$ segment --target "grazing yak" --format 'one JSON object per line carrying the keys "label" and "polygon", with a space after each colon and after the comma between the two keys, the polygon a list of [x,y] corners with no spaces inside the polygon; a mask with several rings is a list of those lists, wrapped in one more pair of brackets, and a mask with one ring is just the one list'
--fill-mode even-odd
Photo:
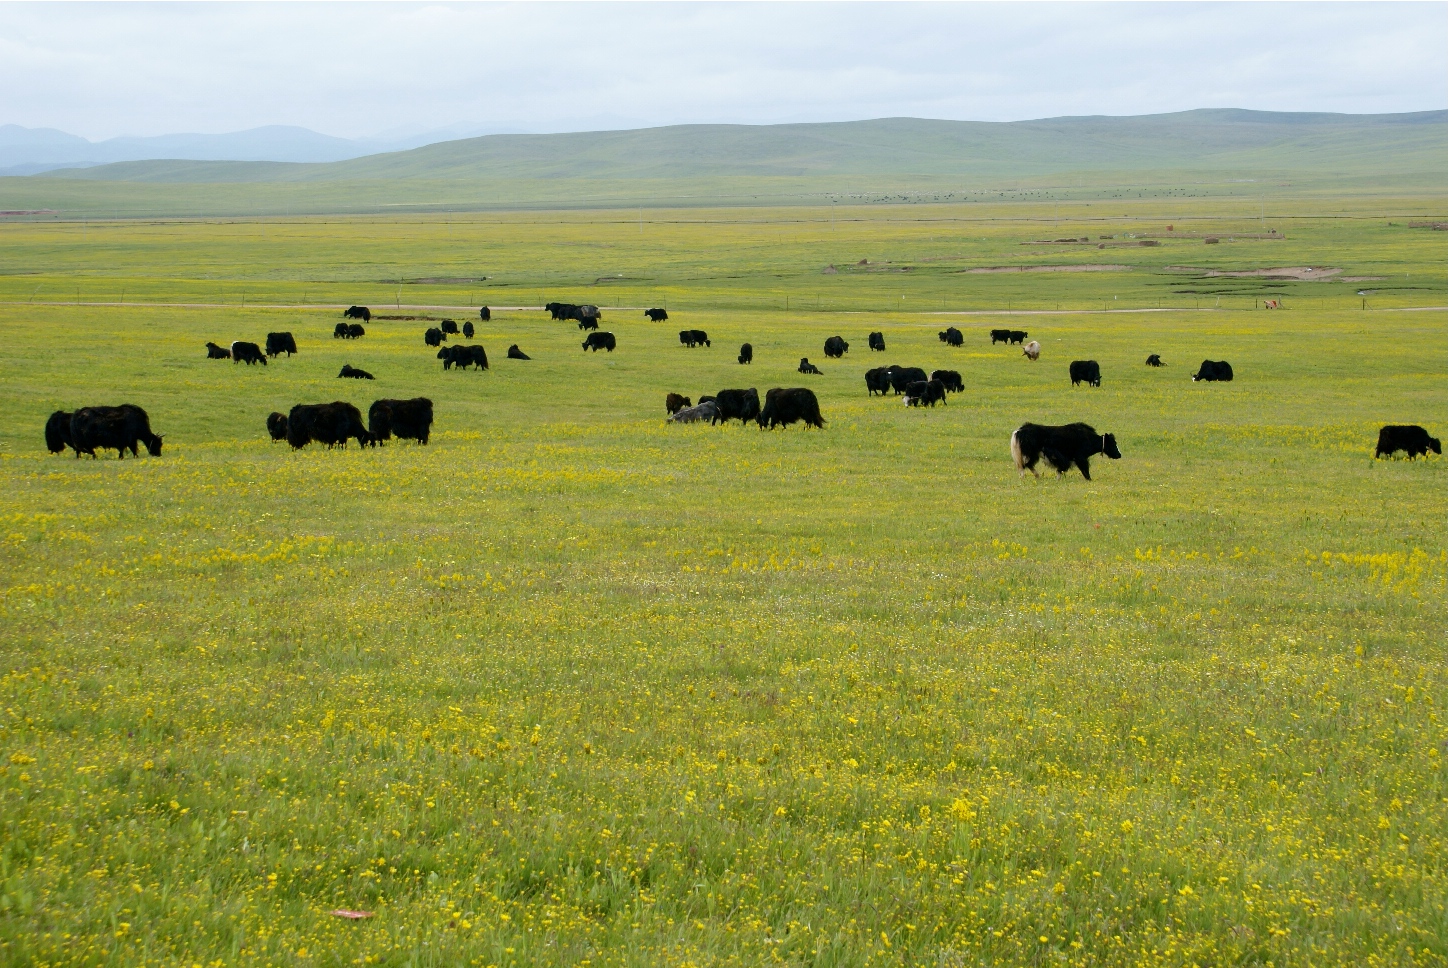
{"label": "grazing yak", "polygon": [[423,445],[429,443],[430,431],[433,420],[433,402],[427,398],[420,397],[408,400],[392,399],[381,399],[374,402],[368,411],[368,431],[374,443],[388,440],[395,436],[400,439],[412,439]]}
{"label": "grazing yak", "polygon": [[359,319],[369,323],[371,319],[370,310],[366,307],[358,306],[353,305],[343,312],[344,317],[351,319]]}
{"label": "grazing yak", "polygon": [[605,331],[590,332],[582,345],[584,351],[592,350],[594,352],[601,348],[611,353],[616,347],[616,340],[613,333]]}
{"label": "grazing yak", "polygon": [[726,423],[732,419],[738,419],[743,423],[756,419],[761,411],[759,396],[755,388],[746,389],[727,389],[719,391],[712,402],[716,405],[717,411],[710,423]]}
{"label": "grazing yak", "polygon": [[119,459],[123,459],[125,450],[129,449],[134,456],[139,456],[138,443],[144,443],[150,456],[159,457],[162,451],[162,436],[152,433],[147,413],[138,406],[124,404],[117,407],[106,406],[81,408],[73,413],[69,427],[70,443],[78,459],[82,452],[96,458],[95,449],[117,449]]}
{"label": "grazing yak", "polygon": [[594,318],[585,318],[579,320],[577,324],[577,328],[582,331],[598,329],[598,321]]}
{"label": "grazing yak", "polygon": [[1028,334],[1026,331],[1021,331],[1011,330],[1009,333],[1009,343],[1014,344],[1019,344],[1024,343]]}
{"label": "grazing yak", "polygon": [[930,373],[929,381],[937,381],[941,383],[947,392],[963,392],[963,380],[959,372],[947,370],[937,370]]}
{"label": "grazing yak", "polygon": [[958,328],[952,327],[948,327],[947,329],[938,333],[938,338],[949,346],[955,347],[959,347],[963,345],[963,334]]}
{"label": "grazing yak", "polygon": [[920,367],[892,367],[887,368],[892,389],[898,394],[904,393],[909,384],[917,382],[927,382],[927,373]]}
{"label": "grazing yak", "polygon": [[290,332],[273,332],[266,335],[266,353],[268,357],[275,357],[285,352],[289,357],[297,352],[295,340]]}
{"label": "grazing yak", "polygon": [[480,345],[471,345],[459,344],[441,348],[437,354],[437,358],[443,361],[444,370],[450,370],[455,366],[462,370],[474,365],[481,371],[489,369],[489,364],[484,347]]}
{"label": "grazing yak", "polygon": [[471,321],[465,321],[462,326],[462,335],[468,339],[472,339],[475,335],[476,331],[474,325]]}
{"label": "grazing yak", "polygon": [[753,349],[751,344],[747,342],[742,344],[738,356],[738,362],[742,365],[752,363],[753,355]]}
{"label": "grazing yak", "polygon": [[218,345],[213,342],[206,342],[207,359],[230,359],[231,355],[229,350]]}
{"label": "grazing yak", "polygon": [[331,448],[339,444],[344,447],[348,438],[355,438],[362,447],[374,444],[370,434],[363,425],[360,412],[355,406],[342,400],[326,404],[298,405],[293,407],[287,417],[287,440],[294,449],[301,449],[314,440]]}
{"label": "grazing yak", "polygon": [[868,346],[871,351],[885,351],[886,348],[883,333],[879,332],[871,332],[868,336]]}
{"label": "grazing yak", "polygon": [[44,432],[47,449],[52,455],[61,453],[71,444],[70,429],[73,413],[64,411],[56,411],[48,418]]}
{"label": "grazing yak", "polygon": [[440,328],[442,332],[452,335],[456,335],[460,332],[456,321],[449,319],[444,319],[440,321]]}
{"label": "grazing yak", "polygon": [[230,351],[233,362],[245,362],[248,366],[255,362],[260,362],[263,366],[267,365],[267,358],[258,345],[252,342],[236,341],[231,344]]}
{"label": "grazing yak", "polygon": [[1002,341],[1009,344],[1011,333],[1010,329],[991,329],[990,333],[992,345]]}
{"label": "grazing yak", "polygon": [[693,348],[701,344],[707,347],[712,346],[706,332],[698,330],[685,330],[679,332],[679,339],[680,343],[689,348]]}
{"label": "grazing yak", "polygon": [[915,406],[926,405],[933,408],[936,402],[946,403],[946,391],[943,383],[935,380],[913,382],[907,386],[903,400],[906,406]]}
{"label": "grazing yak", "polygon": [[694,406],[689,398],[679,394],[670,392],[666,396],[666,412],[671,415],[675,414],[681,410]]}
{"label": "grazing yak", "polygon": [[891,389],[890,373],[891,367],[880,367],[868,370],[864,375],[865,382],[870,396],[877,394],[884,395]]}
{"label": "grazing yak", "polygon": [[1040,355],[1040,346],[1039,341],[1032,340],[1023,346],[1023,355],[1032,361],[1038,360]]}
{"label": "grazing yak", "polygon": [[1072,387],[1084,382],[1093,387],[1101,387],[1101,376],[1099,362],[1092,360],[1085,361],[1073,361],[1070,365],[1069,370]]}
{"label": "grazing yak", "polygon": [[1099,434],[1087,424],[1079,422],[1063,426],[1048,426],[1026,423],[1013,432],[1011,439],[1011,453],[1021,476],[1028,470],[1040,477],[1035,465],[1043,457],[1062,476],[1073,464],[1078,467],[1086,480],[1090,481],[1089,458],[1100,453],[1112,459],[1119,459],[1121,455],[1113,434]]}
{"label": "grazing yak", "polygon": [[1410,460],[1419,455],[1426,456],[1428,452],[1441,455],[1441,441],[1437,438],[1429,436],[1425,429],[1417,425],[1388,425],[1381,428],[1374,457],[1380,458],[1391,455],[1399,450],[1405,451]]}
{"label": "grazing yak", "polygon": [[364,370],[352,367],[350,364],[344,364],[338,376],[340,378],[348,378],[373,380],[375,376]]}
{"label": "grazing yak", "polygon": [[439,346],[447,339],[441,330],[435,327],[431,327],[425,330],[424,337],[426,345],[433,347]]}
{"label": "grazing yak", "polygon": [[343,322],[339,322],[334,326],[333,335],[333,339],[345,339],[349,338],[349,324]]}
{"label": "grazing yak", "polygon": [[840,358],[848,352],[849,344],[839,336],[832,336],[825,341],[824,346],[824,352],[827,358]]}
{"label": "grazing yak", "polygon": [[531,358],[519,348],[517,344],[513,344],[509,347],[506,355],[508,359],[523,360],[531,360]]}
{"label": "grazing yak", "polygon": [[1146,358],[1146,365],[1152,367],[1161,367],[1165,365],[1159,354],[1152,353]]}
{"label": "grazing yak", "polygon": [[1198,372],[1192,377],[1192,381],[1219,382],[1231,382],[1234,377],[1231,365],[1225,361],[1219,361],[1203,360]]}
{"label": "grazing yak", "polygon": [[346,338],[351,339],[357,339],[366,335],[365,328],[360,324],[355,323],[347,325],[347,331]]}
{"label": "grazing yak", "polygon": [[490,307],[485,306],[480,308],[479,313],[480,320],[485,322],[491,320],[491,314]]}
{"label": "grazing yak", "polygon": [[797,371],[802,374],[817,375],[822,375],[822,372],[806,358],[801,358]]}
{"label": "grazing yak", "polygon": [[267,418],[266,424],[270,437],[273,442],[287,439],[287,432],[288,424],[286,415],[273,411]]}
{"label": "grazing yak", "polygon": [[661,308],[652,308],[644,311],[644,315],[648,317],[653,322],[660,322],[667,321],[669,317],[667,311]]}
{"label": "grazing yak", "polygon": [[825,422],[820,413],[818,401],[814,392],[807,388],[773,388],[767,392],[764,405],[755,420],[761,429],[772,429],[776,426],[786,426],[803,421],[807,426],[822,429]]}
{"label": "grazing yak", "polygon": [[681,423],[692,423],[706,421],[713,422],[718,415],[718,406],[713,399],[702,400],[698,405],[680,410],[671,417],[671,421]]}
{"label": "grazing yak", "polygon": [[602,319],[602,315],[597,306],[591,305],[581,305],[551,302],[545,305],[554,320],[572,320],[582,323],[587,320],[597,321]]}

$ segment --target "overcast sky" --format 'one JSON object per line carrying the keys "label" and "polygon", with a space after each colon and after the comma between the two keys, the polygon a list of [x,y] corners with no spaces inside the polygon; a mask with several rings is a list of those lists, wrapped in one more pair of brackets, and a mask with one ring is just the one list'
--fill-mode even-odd
{"label": "overcast sky", "polygon": [[1067,3],[820,3],[246,4],[0,3],[0,123],[58,128],[93,139],[179,132],[224,132],[271,124],[291,124],[346,137],[456,129],[458,133],[585,130],[697,122],[771,123],[901,116],[1004,121],[1075,114],[1131,115],[1207,107],[1354,112],[1398,112],[1448,107],[1448,3]]}

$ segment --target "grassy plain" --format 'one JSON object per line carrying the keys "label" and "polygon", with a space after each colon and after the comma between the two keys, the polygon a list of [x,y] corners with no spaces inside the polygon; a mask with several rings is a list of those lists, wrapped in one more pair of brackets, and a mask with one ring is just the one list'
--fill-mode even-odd
{"label": "grassy plain", "polygon": [[[0,449],[0,961],[17,964],[851,965],[1442,964],[1448,957],[1448,727],[1443,723],[1448,490],[1444,461],[1373,461],[1376,427],[1400,420],[1448,430],[1447,335],[1442,235],[1389,224],[1438,202],[1404,198],[1390,216],[1367,201],[1299,212],[1282,239],[1110,249],[1019,246],[1023,239],[1135,232],[1188,211],[1213,231],[1247,233],[1249,214],[1141,201],[1101,222],[1061,220],[1048,207],[998,206],[989,222],[919,221],[920,208],[855,210],[857,221],[721,212],[637,223],[585,214],[478,219],[3,226],[0,240],[1,288]],[[493,369],[444,375],[413,322],[376,321],[356,344],[331,340],[335,308],[241,308],[239,300],[379,304],[402,288],[401,303],[533,305],[543,296],[671,307],[669,324],[605,308],[619,351],[583,355],[576,330],[534,311],[500,312],[479,330]],[[296,453],[265,440],[264,414],[298,402],[422,394],[438,403],[433,444]],[[800,355],[818,362],[824,432],[664,425],[662,394],[797,384]],[[162,459],[80,461],[45,456],[39,431],[50,409],[124,400],[144,405],[167,442]],[[1118,435],[1124,459],[1096,462],[1094,479],[1019,480],[1006,452],[1015,425],[1078,419]],[[866,396],[861,371],[885,361],[961,370],[968,389],[933,411]],[[1388,278],[1376,283],[1263,282],[1166,271],[1172,266],[1314,266]],[[203,360],[201,342],[260,337],[291,329],[302,352],[263,369]],[[1074,261],[1131,264],[1127,272],[962,274],[937,269]],[[1036,365],[983,335],[993,325],[1024,327],[1045,346]],[[1187,377],[1204,356],[1233,361],[1236,383],[1194,386]],[[1103,388],[1071,390],[1067,362],[1100,360]],[[708,330],[713,348],[685,351],[673,335],[683,326]],[[1049,310],[1037,315],[927,316],[946,308]],[[821,360],[824,337],[839,333],[853,346],[844,361]],[[335,380],[343,361],[374,371],[375,384]],[[478,273],[488,285],[391,283]],[[1108,301],[1163,313],[1069,313]],[[1363,311],[1356,287],[1399,285]],[[959,350],[934,337],[950,321],[968,334]],[[126,306],[84,305],[123,284]],[[1252,310],[1256,298],[1282,294],[1288,311]],[[354,923],[327,914],[336,907],[376,912]],[[889,353],[865,350],[872,329],[885,331]],[[79,285],[81,304],[44,304]],[[747,338],[757,363],[732,363]],[[502,359],[515,341],[535,360]]]}

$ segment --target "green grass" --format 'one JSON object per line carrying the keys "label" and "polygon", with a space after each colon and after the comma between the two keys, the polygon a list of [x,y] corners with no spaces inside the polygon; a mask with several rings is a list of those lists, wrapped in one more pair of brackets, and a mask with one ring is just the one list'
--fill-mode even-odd
{"label": "green grass", "polygon": [[[631,225],[596,218],[142,225],[4,226],[0,252],[53,286],[136,286],[123,307],[25,303],[26,277],[6,276],[0,315],[0,474],[0,962],[19,964],[1090,964],[1441,964],[1448,956],[1444,686],[1448,490],[1443,459],[1374,461],[1376,427],[1395,421],[1448,430],[1445,312],[1350,309],[1309,295],[1339,284],[1291,284],[1288,311],[1198,311],[943,317],[887,310],[889,293],[997,310],[1005,298],[1086,308],[1109,290],[1097,274],[817,273],[822,262],[905,262],[960,251],[967,265],[1070,257],[1018,253],[1045,212],[1007,207],[954,236],[875,208],[840,230],[786,219]],[[651,276],[619,292],[625,306],[669,295],[669,323],[606,307],[618,352],[582,354],[577,330],[534,311],[500,312],[479,330],[493,369],[446,375],[420,338],[424,323],[374,321],[355,344],[330,339],[336,309],[178,308],[214,286],[275,298],[382,302],[384,271],[454,276],[484,260],[508,293],[590,297],[606,268]],[[1344,199],[1366,219],[1303,218],[1286,239],[1212,247],[1219,264],[1324,265],[1437,280],[1417,305],[1441,305],[1441,238]],[[438,406],[432,445],[294,452],[265,438],[264,415],[300,402],[424,394]],[[682,427],[663,422],[662,395],[806,382],[820,394],[825,430]],[[122,400],[144,405],[167,444],[163,458],[84,460],[44,455],[40,428],[52,408]],[[1117,435],[1124,459],[1095,461],[1092,479],[1019,479],[1006,448],[1018,423],[1079,420]],[[866,396],[861,371],[885,361],[961,370],[967,390],[932,411]],[[1171,239],[1159,249],[1108,250],[1139,309],[1195,243]],[[204,360],[204,340],[259,339],[275,328],[294,332],[301,352],[262,369]],[[1044,346],[1037,364],[984,337],[992,325],[1026,327]],[[1203,386],[1187,379],[1202,357],[1231,360],[1237,382]],[[1102,389],[1070,389],[1065,366],[1078,357],[1102,362]],[[795,308],[807,280],[854,313]],[[823,360],[822,340],[838,332],[852,343],[845,360]],[[680,348],[682,327],[708,330],[712,349]],[[373,384],[335,379],[344,361],[378,374]],[[967,332],[960,350],[934,336],[949,321]],[[449,300],[465,305],[463,287],[417,287]],[[326,914],[337,907],[376,913],[355,924]],[[891,350],[870,355],[864,335],[878,328]],[[754,343],[753,367],[732,363],[741,341]],[[825,375],[792,372],[807,354]],[[502,359],[514,341],[535,360]]]}

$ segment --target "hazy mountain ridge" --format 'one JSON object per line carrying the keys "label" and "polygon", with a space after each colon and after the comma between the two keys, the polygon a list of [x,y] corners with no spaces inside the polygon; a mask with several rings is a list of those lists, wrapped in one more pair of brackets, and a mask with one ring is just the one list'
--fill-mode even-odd
{"label": "hazy mountain ridge", "polygon": [[1443,168],[1442,158],[1448,155],[1448,110],[1394,115],[1303,114],[1206,109],[1173,114],[1132,117],[1070,117],[1018,122],[968,122],[895,118],[864,121],[773,125],[684,125],[630,130],[533,135],[497,134],[323,163],[285,163],[244,160],[138,160],[79,170],[53,172],[44,177],[146,182],[249,182],[520,179],[662,179],[742,176],[794,178],[827,175],[1040,175],[1079,170],[1208,169],[1219,171],[1265,167],[1278,171],[1374,168],[1395,171],[1430,171]]}

